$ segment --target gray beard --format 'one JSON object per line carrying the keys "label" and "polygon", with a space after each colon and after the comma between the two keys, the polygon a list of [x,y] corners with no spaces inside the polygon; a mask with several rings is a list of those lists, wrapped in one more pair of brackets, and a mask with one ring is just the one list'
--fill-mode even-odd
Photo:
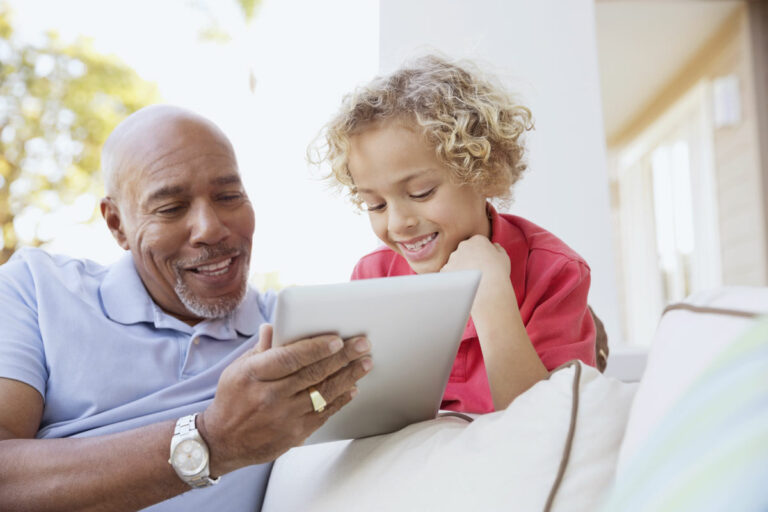
{"label": "gray beard", "polygon": [[[203,300],[199,297],[193,294],[182,278],[180,269],[177,266],[176,277],[176,282],[174,288],[176,295],[188,311],[197,317],[208,319],[215,319],[222,318],[230,314],[238,307],[245,297],[247,290],[247,279],[249,266],[247,262],[243,270],[244,277],[236,294],[213,299]],[[232,251],[221,249],[210,249],[206,251],[205,258],[209,258],[218,255],[225,254]],[[242,251],[243,257],[247,259],[247,251]]]}
{"label": "gray beard", "polygon": [[178,277],[174,289],[177,296],[189,312],[198,317],[208,319],[213,319],[222,318],[233,312],[240,304],[244,299],[247,289],[247,279],[243,280],[236,294],[204,301],[192,293],[182,280]]}

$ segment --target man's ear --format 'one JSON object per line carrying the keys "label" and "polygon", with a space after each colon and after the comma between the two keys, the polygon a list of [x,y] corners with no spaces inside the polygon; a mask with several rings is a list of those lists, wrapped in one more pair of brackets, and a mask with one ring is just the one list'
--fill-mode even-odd
{"label": "man's ear", "polygon": [[100,202],[100,207],[101,213],[111,233],[117,242],[119,246],[125,250],[130,250],[128,242],[121,220],[119,208],[115,202],[110,197],[103,197]]}

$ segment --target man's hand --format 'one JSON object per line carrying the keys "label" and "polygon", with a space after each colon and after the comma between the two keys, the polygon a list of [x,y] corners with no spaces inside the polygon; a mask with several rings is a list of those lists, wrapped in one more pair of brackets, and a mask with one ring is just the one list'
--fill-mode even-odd
{"label": "man's hand", "polygon": [[[370,344],[366,338],[355,338],[343,341],[338,336],[328,335],[305,339],[282,347],[271,348],[272,328],[265,323],[260,330],[258,345],[233,362],[222,374],[213,403],[199,416],[198,427],[211,452],[211,475],[218,476],[244,466],[271,461],[289,449],[300,444],[332,415],[352,399],[356,391],[355,383],[371,369],[372,362],[369,356]],[[315,412],[308,391],[309,386],[315,386],[328,403],[322,413]]]}

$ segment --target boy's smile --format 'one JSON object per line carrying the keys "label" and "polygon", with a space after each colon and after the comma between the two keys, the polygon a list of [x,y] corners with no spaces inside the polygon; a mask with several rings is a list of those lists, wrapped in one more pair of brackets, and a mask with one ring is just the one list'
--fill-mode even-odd
{"label": "boy's smile", "polygon": [[356,192],[365,204],[374,233],[387,245],[406,259],[416,273],[438,272],[461,241],[477,234],[489,236],[490,226],[486,213],[485,198],[469,185],[457,185],[452,179],[452,171],[437,158],[434,150],[420,134],[400,122],[389,122],[375,125],[351,137],[348,167],[354,181]]}

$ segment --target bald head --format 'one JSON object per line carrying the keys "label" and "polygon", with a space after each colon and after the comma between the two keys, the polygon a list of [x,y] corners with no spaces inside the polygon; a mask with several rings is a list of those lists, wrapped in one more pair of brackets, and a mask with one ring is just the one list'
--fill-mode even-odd
{"label": "bald head", "polygon": [[102,149],[101,160],[103,177],[107,196],[118,199],[126,184],[137,178],[145,168],[159,162],[188,145],[193,144],[201,138],[207,138],[221,146],[222,151],[230,154],[234,159],[234,153],[228,138],[216,125],[207,119],[191,111],[171,105],[153,105],[141,109],[132,114],[119,124],[110,135]]}
{"label": "bald head", "polygon": [[113,131],[102,150],[102,162],[107,194],[100,204],[102,214],[108,227],[120,246],[131,253],[136,270],[150,296],[161,308],[183,321],[193,324],[203,318],[219,318],[232,312],[245,296],[254,223],[254,212],[242,183],[233,149],[223,132],[211,122],[195,113],[177,107],[163,105],[144,108],[130,116]]}

